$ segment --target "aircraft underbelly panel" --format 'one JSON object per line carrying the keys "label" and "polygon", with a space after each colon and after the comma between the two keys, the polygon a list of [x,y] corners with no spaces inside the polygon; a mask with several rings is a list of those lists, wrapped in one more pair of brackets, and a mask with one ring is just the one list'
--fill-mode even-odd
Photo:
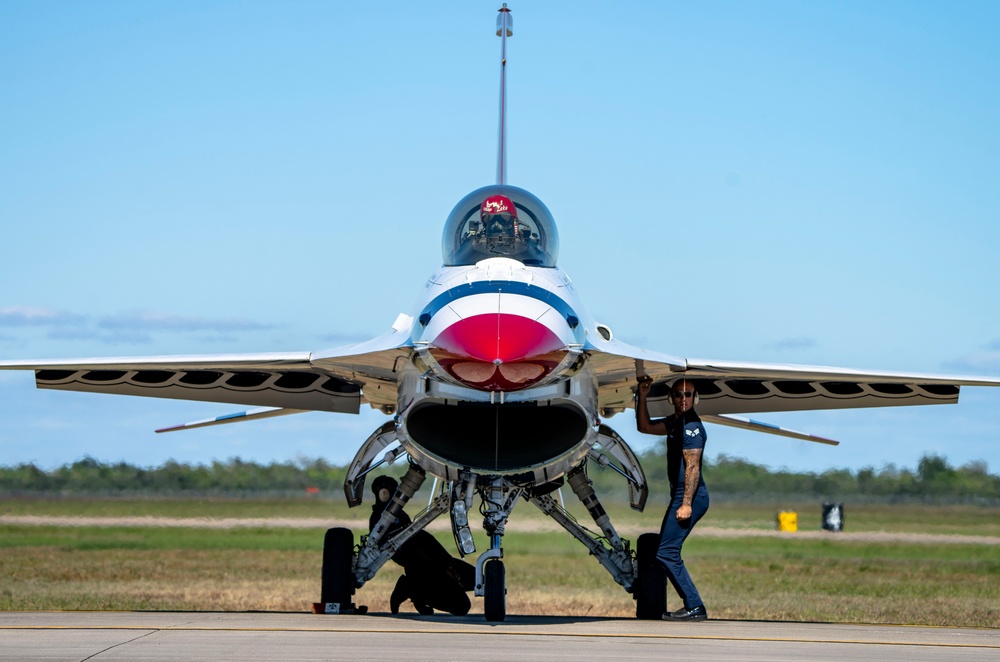
{"label": "aircraft underbelly panel", "polygon": [[[758,380],[711,380],[693,379],[699,393],[699,402],[695,409],[702,414],[732,414],[844,409],[958,403],[959,386],[939,384],[895,384],[852,382],[797,382]],[[661,392],[649,398],[649,412],[652,417],[662,417],[673,413],[673,407],[665,390],[661,388]]]}
{"label": "aircraft underbelly panel", "polygon": [[84,392],[152,397],[257,406],[349,413],[359,413],[361,395],[358,387],[338,378],[316,372],[227,371],[116,370],[41,370],[36,372],[36,384],[38,388]]}
{"label": "aircraft underbelly panel", "polygon": [[361,385],[364,401],[374,406],[395,405],[398,399],[397,384],[404,372],[412,366],[411,349],[407,347],[358,355],[315,358],[311,361],[313,366],[329,374],[349,382]]}

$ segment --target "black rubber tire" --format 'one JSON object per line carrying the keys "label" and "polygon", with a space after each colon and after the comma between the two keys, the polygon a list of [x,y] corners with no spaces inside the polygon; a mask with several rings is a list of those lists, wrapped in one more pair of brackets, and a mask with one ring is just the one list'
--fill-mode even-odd
{"label": "black rubber tire", "polygon": [[639,536],[637,543],[637,574],[633,587],[633,592],[636,602],[636,618],[646,620],[660,620],[667,609],[666,590],[666,575],[662,567],[656,560],[656,556],[660,541],[660,535],[653,533],[646,533]]}
{"label": "black rubber tire", "polygon": [[324,542],[321,587],[321,603],[340,603],[344,609],[351,604],[351,598],[355,591],[352,566],[354,550],[354,540],[352,530],[345,528],[332,528],[326,531]]}
{"label": "black rubber tire", "polygon": [[489,560],[484,567],[484,605],[485,619],[490,622],[501,622],[505,620],[506,608],[505,566],[501,560]]}

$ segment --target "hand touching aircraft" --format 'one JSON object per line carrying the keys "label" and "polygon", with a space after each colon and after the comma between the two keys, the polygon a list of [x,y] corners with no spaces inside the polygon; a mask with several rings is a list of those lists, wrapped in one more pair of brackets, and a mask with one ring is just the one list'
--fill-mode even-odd
{"label": "hand touching aircraft", "polygon": [[[662,354],[624,344],[588,314],[567,275],[557,265],[559,238],[555,221],[539,197],[506,182],[506,39],[512,35],[511,14],[505,4],[498,14],[497,33],[501,38],[500,125],[496,183],[473,191],[459,201],[445,222],[442,241],[443,265],[431,276],[413,313],[399,315],[388,333],[367,342],[328,351],[19,361],[0,361],[0,369],[33,370],[39,388],[227,403],[255,407],[239,413],[160,430],[179,430],[313,411],[357,413],[364,404],[392,416],[363,442],[350,466],[344,491],[351,506],[361,504],[366,474],[379,465],[407,456],[409,468],[379,522],[356,546],[350,529],[330,529],[325,540],[321,604],[327,612],[353,611],[352,597],[409,538],[448,511],[457,547],[464,556],[476,552],[469,516],[477,494],[490,547],[477,557],[475,595],[482,596],[487,620],[504,620],[506,608],[502,540],[509,514],[520,499],[532,503],[577,538],[636,600],[638,617],[660,618],[654,594],[664,592],[663,576],[644,571],[643,544],[637,551],[617,533],[586,475],[591,463],[613,467],[629,482],[631,507],[642,511],[649,490],[640,463],[625,441],[603,421],[633,406],[638,379],[653,379],[648,408],[652,417],[670,414],[669,387],[678,377],[692,380],[700,393],[699,413],[704,421],[828,444],[838,442],[749,419],[740,414],[807,410],[957,403],[961,386],[999,386],[1000,379],[878,372],[822,367],[700,360]],[[409,527],[389,535],[390,525],[429,474],[441,480],[442,490]],[[594,533],[579,524],[550,495],[565,483],[586,506],[600,532]]]}

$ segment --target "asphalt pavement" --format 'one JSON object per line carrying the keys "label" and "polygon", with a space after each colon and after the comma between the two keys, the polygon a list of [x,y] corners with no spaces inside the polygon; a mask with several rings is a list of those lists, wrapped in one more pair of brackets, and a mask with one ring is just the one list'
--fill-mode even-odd
{"label": "asphalt pavement", "polygon": [[812,659],[835,660],[1000,660],[1000,630],[888,625],[860,625],[709,620],[701,623],[676,623],[630,619],[510,615],[503,623],[486,623],[481,616],[316,615],[293,613],[130,612],[4,612],[0,614],[0,660],[104,661],[217,660],[392,660],[396,662],[487,659],[576,660],[583,658],[645,660],[795,660]]}

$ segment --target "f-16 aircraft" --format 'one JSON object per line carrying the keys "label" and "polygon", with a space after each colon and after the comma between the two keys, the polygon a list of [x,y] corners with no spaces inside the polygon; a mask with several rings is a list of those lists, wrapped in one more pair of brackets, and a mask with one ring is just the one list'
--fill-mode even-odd
{"label": "f-16 aircraft", "polygon": [[[38,388],[238,404],[252,409],[161,430],[181,430],[314,411],[357,414],[365,404],[391,417],[364,440],[349,467],[344,493],[351,507],[361,504],[367,474],[377,467],[405,457],[409,465],[394,496],[375,527],[356,544],[354,531],[330,528],[325,539],[320,609],[331,614],[355,611],[353,596],[410,538],[443,513],[449,514],[457,548],[463,556],[475,553],[472,511],[477,495],[489,546],[477,557],[475,595],[483,597],[486,620],[502,621],[507,611],[502,542],[509,515],[520,500],[533,504],[586,546],[619,585],[634,596],[639,618],[660,618],[656,597],[666,591],[662,574],[646,570],[656,547],[620,538],[588,478],[588,466],[614,467],[628,483],[632,509],[644,510],[648,484],[634,451],[605,421],[633,406],[638,380],[653,379],[648,408],[654,418],[672,413],[668,396],[672,383],[681,377],[694,383],[700,396],[698,411],[703,421],[827,444],[835,441],[751,419],[742,414],[811,410],[957,403],[961,386],[999,386],[998,378],[889,373],[838,368],[692,359],[641,349],[622,342],[589,315],[568,276],[558,267],[559,237],[555,220],[539,197],[506,182],[506,49],[513,32],[509,8],[499,9],[497,32],[501,39],[500,122],[496,183],[474,190],[459,201],[445,221],[442,242],[443,265],[429,278],[415,311],[399,315],[387,333],[370,341],[326,351],[272,353],[2,361],[0,369],[34,371]],[[390,534],[390,525],[430,474],[442,484],[428,507],[400,531]],[[581,526],[552,495],[566,484],[591,514],[599,533]]]}

